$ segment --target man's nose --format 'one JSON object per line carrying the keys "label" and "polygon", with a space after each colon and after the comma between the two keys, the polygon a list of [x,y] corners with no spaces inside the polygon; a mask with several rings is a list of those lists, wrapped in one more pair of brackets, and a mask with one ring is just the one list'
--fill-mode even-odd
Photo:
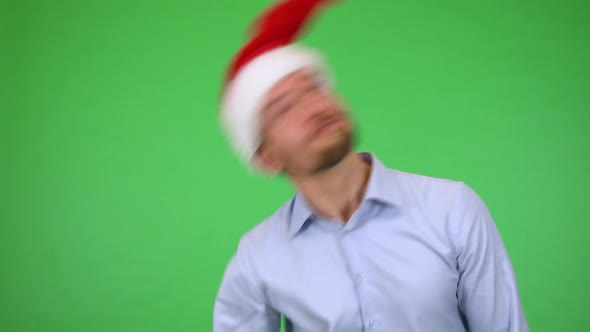
{"label": "man's nose", "polygon": [[328,117],[332,115],[332,111],[328,99],[323,96],[319,94],[314,94],[314,97],[309,99],[306,103],[304,108],[305,110],[305,122],[315,121],[318,118]]}

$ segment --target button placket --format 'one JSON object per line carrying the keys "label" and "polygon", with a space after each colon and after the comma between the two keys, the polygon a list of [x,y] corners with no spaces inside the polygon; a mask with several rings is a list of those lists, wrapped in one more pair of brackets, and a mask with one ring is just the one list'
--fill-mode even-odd
{"label": "button placket", "polygon": [[360,283],[365,279],[366,274],[363,272],[361,272],[357,274],[357,283],[361,284]]}
{"label": "button placket", "polygon": [[354,285],[359,307],[361,317],[363,326],[367,326],[366,319],[368,313],[366,311],[362,293],[360,290],[360,286],[361,282],[365,279],[366,275],[363,271],[364,269],[363,264],[359,264],[359,262],[356,256],[355,250],[348,250],[346,242],[352,240],[348,237],[351,235],[350,230],[343,230],[340,237],[340,244],[342,252],[346,262],[348,271]]}

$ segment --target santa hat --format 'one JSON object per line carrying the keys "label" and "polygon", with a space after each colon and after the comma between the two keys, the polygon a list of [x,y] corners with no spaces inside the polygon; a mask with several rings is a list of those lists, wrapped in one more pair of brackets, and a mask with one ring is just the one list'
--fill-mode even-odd
{"label": "santa hat", "polygon": [[267,9],[257,20],[250,31],[251,39],[232,59],[224,82],[221,100],[220,120],[232,147],[250,171],[268,173],[257,160],[256,152],[261,143],[259,114],[265,94],[284,77],[298,69],[309,68],[316,70],[328,82],[329,76],[325,63],[321,54],[313,49],[294,44],[315,12],[323,5],[333,1],[327,0],[284,0]]}

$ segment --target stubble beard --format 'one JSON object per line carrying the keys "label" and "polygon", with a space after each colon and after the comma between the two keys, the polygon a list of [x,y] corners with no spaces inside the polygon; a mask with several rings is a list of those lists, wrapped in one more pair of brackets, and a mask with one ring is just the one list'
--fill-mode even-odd
{"label": "stubble beard", "polygon": [[318,154],[318,162],[313,169],[312,173],[319,173],[328,169],[336,165],[342,161],[352,150],[354,143],[354,134],[352,130],[343,135],[341,140],[329,147],[319,153]]}

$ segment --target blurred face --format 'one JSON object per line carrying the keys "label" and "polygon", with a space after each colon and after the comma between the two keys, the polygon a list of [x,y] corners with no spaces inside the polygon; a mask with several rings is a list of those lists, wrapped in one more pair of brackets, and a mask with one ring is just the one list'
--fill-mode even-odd
{"label": "blurred face", "polygon": [[321,79],[308,69],[303,69],[290,74],[279,82],[266,94],[261,115],[262,134],[263,142],[257,153],[258,157],[265,166],[275,170],[283,170],[291,176],[302,175],[309,175],[330,167],[342,160],[351,150],[352,140],[352,122],[348,116],[342,103],[324,84]]}

